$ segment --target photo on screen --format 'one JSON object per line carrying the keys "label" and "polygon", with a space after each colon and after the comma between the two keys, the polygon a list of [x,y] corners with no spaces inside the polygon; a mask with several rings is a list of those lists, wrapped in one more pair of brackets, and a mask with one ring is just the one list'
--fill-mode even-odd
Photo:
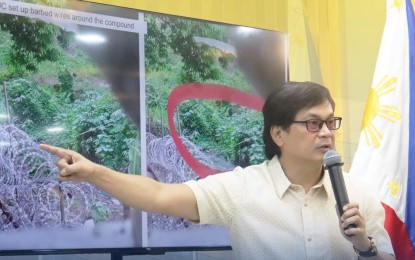
{"label": "photo on screen", "polygon": [[[145,35],[146,75],[146,101],[147,175],[159,181],[171,183],[180,183],[205,177],[209,175],[232,170],[237,166],[243,167],[261,162],[265,159],[262,141],[262,120],[261,110],[265,96],[273,89],[287,81],[286,34],[232,25],[227,25],[158,14],[145,14],[149,32]],[[222,246],[231,244],[227,233],[223,228],[209,225],[195,225],[188,220],[148,212],[148,246],[170,246],[191,245]]]}
{"label": "photo on screen", "polygon": [[57,158],[39,149],[39,144],[44,143],[74,150],[95,162],[126,174],[141,174],[162,182],[177,183],[194,180],[263,161],[261,108],[265,97],[274,88],[288,80],[287,34],[278,32],[210,22],[80,1],[15,1],[0,1],[0,165],[0,252],[24,252],[30,250],[99,249],[124,248],[185,248],[230,246],[227,231],[220,227],[211,225],[198,225],[184,219],[131,209],[110,195],[87,183],[61,182],[57,179]]}

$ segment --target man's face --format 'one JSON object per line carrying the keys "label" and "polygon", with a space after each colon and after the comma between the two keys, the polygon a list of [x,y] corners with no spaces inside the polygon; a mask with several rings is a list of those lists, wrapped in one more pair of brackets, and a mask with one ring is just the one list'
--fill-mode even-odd
{"label": "man's face", "polygon": [[[326,124],[324,123],[319,131],[315,132],[310,132],[307,128],[305,123],[294,123],[286,130],[284,130],[279,127],[273,127],[271,130],[271,134],[275,143],[281,148],[282,153],[281,158],[290,160],[293,159],[299,162],[309,163],[322,163],[324,154],[329,150],[334,148],[334,130],[329,130]],[[326,120],[334,116],[334,112],[330,103],[327,101],[319,105],[313,107],[300,110],[295,117],[293,121],[304,121],[312,119]]]}

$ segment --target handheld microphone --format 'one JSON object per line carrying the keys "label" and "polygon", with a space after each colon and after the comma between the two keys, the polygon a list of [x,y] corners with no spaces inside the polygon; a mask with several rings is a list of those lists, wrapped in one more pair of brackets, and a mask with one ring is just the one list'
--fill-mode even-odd
{"label": "handheld microphone", "polygon": [[341,167],[344,163],[341,161],[341,157],[335,150],[330,150],[325,153],[323,158],[325,166],[329,173],[330,178],[339,214],[342,216],[344,212],[343,209],[344,206],[349,203],[349,201],[347,192],[344,181],[343,174]]}

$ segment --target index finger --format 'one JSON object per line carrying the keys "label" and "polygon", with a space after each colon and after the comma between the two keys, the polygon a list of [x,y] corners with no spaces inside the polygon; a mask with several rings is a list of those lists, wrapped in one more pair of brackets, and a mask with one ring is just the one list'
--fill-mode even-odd
{"label": "index finger", "polygon": [[67,150],[62,148],[57,147],[44,144],[40,144],[39,147],[43,150],[54,154],[60,157],[71,157],[71,155],[70,151]]}
{"label": "index finger", "polygon": [[359,204],[356,202],[351,202],[347,204],[343,207],[344,212],[345,211],[347,211],[349,209],[353,208],[357,208],[359,211]]}

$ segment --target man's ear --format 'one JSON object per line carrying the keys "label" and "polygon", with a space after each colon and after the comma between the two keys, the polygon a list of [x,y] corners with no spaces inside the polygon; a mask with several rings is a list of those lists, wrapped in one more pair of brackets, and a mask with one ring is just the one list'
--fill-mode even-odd
{"label": "man's ear", "polygon": [[270,130],[270,134],[274,142],[278,147],[282,147],[284,143],[283,140],[282,136],[283,132],[281,127],[279,126],[272,126]]}

